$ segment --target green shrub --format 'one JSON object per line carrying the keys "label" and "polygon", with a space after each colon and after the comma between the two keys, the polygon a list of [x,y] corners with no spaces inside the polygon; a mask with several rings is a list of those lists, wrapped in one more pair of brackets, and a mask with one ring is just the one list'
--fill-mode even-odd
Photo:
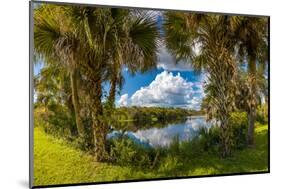
{"label": "green shrub", "polygon": [[114,162],[120,165],[125,166],[131,166],[144,167],[148,168],[152,166],[156,153],[154,149],[143,146],[139,145],[141,144],[136,144],[133,140],[126,136],[121,136],[116,138],[110,139],[110,154],[113,159]]}
{"label": "green shrub", "polygon": [[167,172],[167,170],[171,170],[173,173],[171,174],[175,175],[176,174],[175,171],[182,170],[184,166],[183,165],[183,161],[181,161],[180,157],[169,154],[167,154],[167,156],[162,157],[160,166],[159,167],[159,172]]}
{"label": "green shrub", "polygon": [[230,123],[233,140],[234,146],[235,148],[240,149],[246,146],[247,142],[246,140],[248,123],[247,117],[247,113],[245,112],[233,112],[231,115],[230,119]]}
{"label": "green shrub", "polygon": [[44,127],[44,126],[46,123],[44,116],[46,116],[46,112],[45,108],[38,108],[34,109],[34,127]]}
{"label": "green shrub", "polygon": [[[203,153],[208,153],[212,154],[217,153],[219,152],[220,144],[220,131],[221,131],[219,126],[214,125],[210,128],[201,127],[198,136],[189,141],[185,142],[181,142],[179,153],[181,153],[186,157],[190,157],[192,158],[202,154]],[[231,140],[231,144],[230,148],[235,149],[240,149],[246,146],[247,121],[247,114],[244,112],[235,112],[231,114],[231,115],[229,123],[229,140]]]}
{"label": "green shrub", "polygon": [[203,153],[204,150],[201,148],[200,143],[199,137],[197,137],[193,138],[193,139],[189,141],[185,141],[181,142],[180,147],[180,154],[182,158],[192,158],[197,156]]}
{"label": "green shrub", "polygon": [[68,140],[72,146],[73,145],[76,149],[79,149],[86,152],[93,152],[94,148],[94,142],[93,138],[94,138],[92,134],[92,127],[91,127],[84,125],[85,127],[85,133],[84,137],[77,137],[69,138]]}
{"label": "green shrub", "polygon": [[92,151],[94,147],[93,142],[92,128],[91,125],[92,123],[90,119],[83,119],[83,123],[85,130],[85,136],[82,138],[78,137],[78,135],[75,120],[75,116],[71,114],[65,106],[54,103],[50,103],[47,107],[43,107],[37,106],[34,111],[34,123],[35,127],[42,127],[45,132],[54,136],[65,139],[69,144],[78,149],[85,151]]}
{"label": "green shrub", "polygon": [[214,126],[210,128],[201,127],[199,131],[199,140],[198,138],[199,147],[203,149],[203,150],[207,152],[210,151],[215,151],[217,150],[216,147],[219,143],[220,139],[219,132],[219,128],[218,126]]}
{"label": "green shrub", "polygon": [[72,137],[77,135],[77,130],[76,128],[74,115],[71,115],[67,108],[65,106],[54,103],[50,103],[45,107],[41,106],[36,106],[35,110],[34,111],[34,125],[37,127],[43,127],[44,131],[47,133],[57,137],[62,137],[67,138]]}
{"label": "green shrub", "polygon": [[180,146],[181,142],[179,140],[179,135],[176,135],[173,139],[168,148],[169,154],[175,155],[179,155],[180,153]]}
{"label": "green shrub", "polygon": [[257,108],[256,121],[260,122],[262,124],[267,124],[268,122],[268,105],[266,104],[264,104],[262,105]]}

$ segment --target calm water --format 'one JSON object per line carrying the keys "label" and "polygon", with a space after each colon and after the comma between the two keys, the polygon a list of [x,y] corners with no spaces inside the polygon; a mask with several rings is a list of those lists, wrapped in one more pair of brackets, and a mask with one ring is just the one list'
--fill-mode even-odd
{"label": "calm water", "polygon": [[202,116],[193,116],[195,117],[190,117],[186,119],[188,120],[181,122],[183,123],[171,124],[163,125],[163,127],[161,128],[157,127],[152,127],[148,129],[140,129],[136,131],[114,131],[109,134],[108,133],[108,138],[116,137],[122,133],[132,139],[136,142],[145,145],[153,147],[162,147],[169,146],[175,137],[179,137],[180,142],[181,141],[186,141],[191,139],[197,135],[199,131],[200,127],[204,127],[209,128],[212,126],[211,122],[206,122],[206,117]]}

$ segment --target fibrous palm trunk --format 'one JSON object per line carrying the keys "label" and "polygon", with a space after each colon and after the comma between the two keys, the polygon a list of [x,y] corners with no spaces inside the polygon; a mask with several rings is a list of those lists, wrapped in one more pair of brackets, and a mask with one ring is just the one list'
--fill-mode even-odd
{"label": "fibrous palm trunk", "polygon": [[102,94],[102,83],[101,78],[99,74],[97,74],[93,81],[92,86],[92,96],[91,94],[92,102],[92,114],[93,126],[92,124],[94,137],[95,151],[94,149],[96,160],[99,161],[103,161],[107,160],[108,156],[107,152],[106,151],[106,136],[108,131],[107,126],[104,121],[103,112],[103,108],[101,100]]}
{"label": "fibrous palm trunk", "polygon": [[249,60],[249,74],[250,80],[249,78],[250,85],[250,89],[249,104],[249,108],[247,113],[248,115],[248,128],[247,139],[248,145],[253,145],[254,143],[254,131],[256,115],[256,97],[257,93],[256,82],[256,65],[255,58],[254,60],[253,58]]}
{"label": "fibrous palm trunk", "polygon": [[227,51],[227,47],[223,43],[221,44],[217,42],[217,46],[210,45],[208,53],[209,55],[208,65],[206,68],[209,74],[209,83],[206,85],[209,90],[208,94],[211,99],[209,103],[210,109],[209,113],[214,114],[214,117],[219,121],[220,127],[220,148],[221,156],[224,157],[231,155],[232,140],[231,126],[229,122],[230,115],[234,108],[234,102],[236,87],[235,88],[236,67],[235,62],[231,54]]}
{"label": "fibrous palm trunk", "polygon": [[[75,112],[72,99],[72,95],[69,95],[68,96],[66,99],[66,102],[65,102],[69,112],[70,112],[71,117],[75,119]],[[78,130],[76,125],[76,121],[74,119],[75,124],[72,125],[72,124],[69,125],[69,129],[72,137],[77,137],[78,135]],[[71,90],[70,92],[70,94],[71,94]],[[71,87],[69,88],[71,89]]]}
{"label": "fibrous palm trunk", "polygon": [[229,122],[227,116],[230,116],[228,115],[227,115],[223,117],[227,118],[226,119],[222,121],[221,126],[220,134],[221,144],[220,143],[221,147],[221,155],[222,157],[226,157],[230,155],[231,154],[231,150],[232,144],[231,146],[232,141],[231,141],[232,139],[230,134],[232,134],[229,132],[231,128],[230,127]]}
{"label": "fibrous palm trunk", "polygon": [[80,106],[78,94],[78,90],[77,81],[78,81],[77,70],[76,71],[75,69],[71,71],[71,75],[70,77],[71,83],[72,97],[72,101],[75,113],[75,119],[79,136],[83,137],[84,135],[84,129],[81,117],[80,116]]}
{"label": "fibrous palm trunk", "polygon": [[253,108],[251,108],[248,113],[248,125],[249,123],[247,138],[248,145],[253,145],[254,143],[254,130],[255,124],[256,110]]}

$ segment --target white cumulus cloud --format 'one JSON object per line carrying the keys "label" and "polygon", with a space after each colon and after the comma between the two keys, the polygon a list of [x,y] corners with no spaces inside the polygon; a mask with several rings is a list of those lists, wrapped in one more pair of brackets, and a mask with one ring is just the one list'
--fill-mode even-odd
{"label": "white cumulus cloud", "polygon": [[[195,109],[200,109],[201,100],[203,96],[201,89],[203,84],[200,82],[195,83],[186,81],[185,79],[181,77],[179,73],[175,76],[167,71],[163,71],[163,72],[157,75],[154,81],[151,82],[149,86],[142,87],[133,94],[130,99],[131,105],[140,106],[146,106],[151,107],[149,106],[179,107]],[[122,99],[120,98],[119,102]],[[122,100],[123,102],[123,97]]]}
{"label": "white cumulus cloud", "polygon": [[119,106],[128,106],[129,105],[129,101],[128,94],[123,94],[120,98],[118,102]]}

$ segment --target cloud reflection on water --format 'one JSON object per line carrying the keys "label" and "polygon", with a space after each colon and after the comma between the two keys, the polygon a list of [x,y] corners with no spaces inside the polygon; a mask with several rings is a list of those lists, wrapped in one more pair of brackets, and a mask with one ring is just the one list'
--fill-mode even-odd
{"label": "cloud reflection on water", "polygon": [[[206,122],[206,118],[202,116],[194,117],[189,119],[182,123],[178,124],[168,124],[166,127],[162,128],[153,128],[141,130],[139,130],[135,132],[130,131],[126,131],[125,134],[126,135],[138,143],[143,144],[149,144],[149,146],[156,147],[162,147],[169,146],[175,137],[179,136],[179,141],[186,141],[191,139],[197,135],[199,131],[200,128],[203,127],[210,128],[212,124],[210,122]],[[116,132],[110,134],[109,137],[110,138],[117,134],[118,132],[114,131]]]}

